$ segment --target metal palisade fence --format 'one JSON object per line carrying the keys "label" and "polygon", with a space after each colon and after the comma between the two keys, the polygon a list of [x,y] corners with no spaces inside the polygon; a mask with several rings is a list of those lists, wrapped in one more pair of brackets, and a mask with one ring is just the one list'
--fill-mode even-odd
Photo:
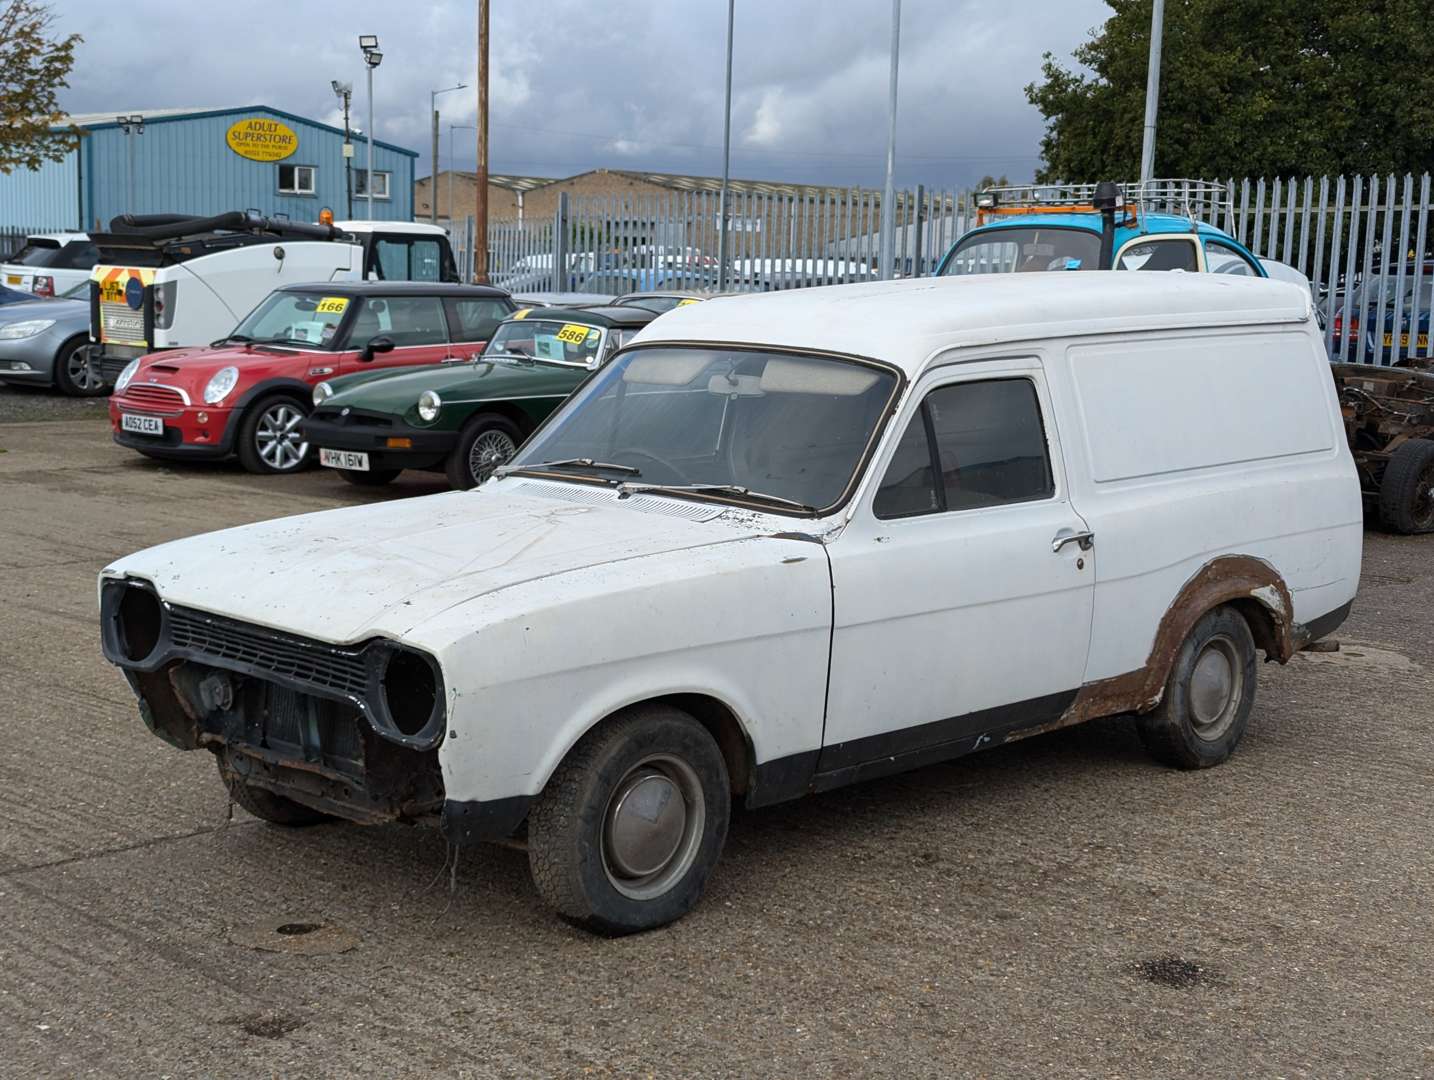
{"label": "metal palisade fence", "polygon": [[[727,217],[729,262],[724,272],[715,259],[721,218],[715,192],[686,191],[654,196],[583,197],[560,195],[552,216],[489,222],[489,280],[516,292],[578,292],[604,296],[658,289],[764,291],[873,280],[880,276],[880,192],[861,189],[790,189],[786,192],[732,192]],[[1332,359],[1382,364],[1431,355],[1430,328],[1434,274],[1430,225],[1430,177],[1426,176],[1317,177],[1231,180],[1196,185],[1200,194],[1183,202],[1191,215],[1231,234],[1260,258],[1289,264],[1310,279]],[[976,222],[975,193],[919,188],[897,193],[893,277],[933,275],[947,251]],[[451,230],[465,276],[470,272],[471,219]]]}

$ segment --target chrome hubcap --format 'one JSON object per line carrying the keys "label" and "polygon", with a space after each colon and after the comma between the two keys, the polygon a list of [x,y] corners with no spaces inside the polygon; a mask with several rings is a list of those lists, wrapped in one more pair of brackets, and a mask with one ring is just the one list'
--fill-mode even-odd
{"label": "chrome hubcap", "polygon": [[604,868],[609,881],[622,895],[641,900],[662,896],[686,874],[696,857],[705,822],[705,806],[698,777],[687,763],[671,755],[653,755],[634,766],[616,787],[604,815],[602,845]]}
{"label": "chrome hubcap", "polygon": [[297,428],[306,415],[292,404],[277,404],[267,409],[260,417],[255,432],[256,447],[262,460],[275,470],[288,470],[297,467],[305,458],[309,446]]}
{"label": "chrome hubcap", "polygon": [[1233,723],[1242,695],[1244,672],[1234,643],[1221,635],[1207,642],[1196,659],[1189,681],[1189,698],[1192,723],[1197,735],[1206,740],[1219,739]]}
{"label": "chrome hubcap", "polygon": [[88,346],[81,346],[72,350],[65,359],[66,372],[70,382],[75,388],[86,391],[94,388],[99,381],[92,371],[88,358]]}
{"label": "chrome hubcap", "polygon": [[469,454],[469,470],[474,479],[480,483],[487,479],[497,467],[510,459],[516,451],[516,446],[511,438],[501,431],[494,430],[480,434],[474,442]]}

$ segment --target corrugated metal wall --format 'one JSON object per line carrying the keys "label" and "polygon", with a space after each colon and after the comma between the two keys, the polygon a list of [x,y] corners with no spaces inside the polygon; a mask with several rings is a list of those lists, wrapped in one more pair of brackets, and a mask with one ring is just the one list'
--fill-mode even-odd
{"label": "corrugated metal wall", "polygon": [[71,153],[59,162],[48,162],[36,171],[17,171],[0,177],[0,228],[15,227],[38,231],[76,229],[81,219],[77,181],[77,154]]}
{"label": "corrugated metal wall", "polygon": [[[321,208],[329,206],[340,220],[347,216],[342,135],[294,116],[259,107],[220,113],[146,121],[143,134],[126,136],[117,125],[95,125],[82,143],[82,178],[77,178],[74,155],[64,164],[0,178],[0,224],[27,227],[76,227],[82,187],[85,223],[107,225],[112,217],[125,212],[211,215],[230,210],[256,209],[265,214],[284,213],[299,221],[315,221]],[[298,134],[298,149],[282,162],[256,162],[237,155],[225,142],[229,126],[249,116],[277,118]],[[375,143],[374,169],[390,172],[390,199],[374,199],[373,217],[387,220],[412,220],[413,156]],[[310,197],[278,193],[279,164],[306,165],[316,168],[316,194]],[[134,145],[134,205],[129,205],[129,139]],[[355,173],[363,166],[368,146],[356,139]],[[367,217],[366,200],[354,199],[354,218]]]}

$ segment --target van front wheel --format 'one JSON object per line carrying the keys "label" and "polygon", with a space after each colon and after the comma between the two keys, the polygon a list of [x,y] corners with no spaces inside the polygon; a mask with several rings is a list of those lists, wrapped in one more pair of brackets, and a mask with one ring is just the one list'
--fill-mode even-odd
{"label": "van front wheel", "polygon": [[597,932],[615,935],[650,929],[678,919],[696,905],[725,842],[730,810],[729,778],[722,754],[711,734],[691,716],[673,707],[639,706],[604,723],[580,740],[550,779],[530,812],[528,826],[529,865],[539,893],[565,920]]}
{"label": "van front wheel", "polygon": [[1207,768],[1228,759],[1243,735],[1254,703],[1257,653],[1249,626],[1239,612],[1227,605],[1206,613],[1194,626],[1175,657],[1160,705],[1150,713],[1137,717],[1138,729],[1145,747],[1160,762],[1183,769]]}

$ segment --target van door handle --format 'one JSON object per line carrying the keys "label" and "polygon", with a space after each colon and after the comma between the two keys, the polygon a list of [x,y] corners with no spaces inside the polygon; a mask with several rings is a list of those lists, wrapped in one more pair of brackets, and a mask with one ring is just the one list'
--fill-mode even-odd
{"label": "van door handle", "polygon": [[1094,545],[1094,533],[1088,530],[1078,531],[1063,528],[1052,540],[1051,549],[1053,553],[1059,553],[1066,544],[1076,543],[1082,551],[1089,551]]}

